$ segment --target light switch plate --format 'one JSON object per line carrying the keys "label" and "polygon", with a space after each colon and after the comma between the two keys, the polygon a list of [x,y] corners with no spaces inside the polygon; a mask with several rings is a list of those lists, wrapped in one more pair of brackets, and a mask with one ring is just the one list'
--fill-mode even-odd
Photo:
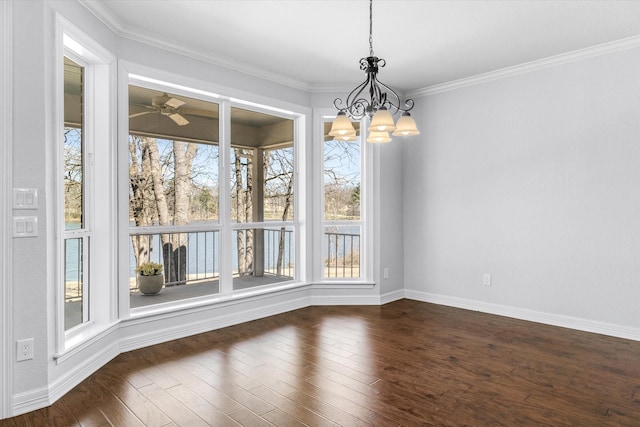
{"label": "light switch plate", "polygon": [[38,189],[17,188],[13,188],[13,209],[38,209]]}
{"label": "light switch plate", "polygon": [[38,237],[38,216],[17,216],[13,218],[13,237]]}

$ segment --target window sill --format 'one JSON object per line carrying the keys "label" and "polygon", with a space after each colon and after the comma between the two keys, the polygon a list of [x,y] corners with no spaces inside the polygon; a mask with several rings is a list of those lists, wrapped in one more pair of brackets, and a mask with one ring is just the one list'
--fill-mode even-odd
{"label": "window sill", "polygon": [[289,282],[281,284],[251,289],[236,291],[231,294],[225,295],[217,294],[184,300],[169,302],[161,304],[138,308],[131,309],[130,313],[130,317],[126,322],[133,322],[155,316],[162,317],[171,317],[183,314],[185,310],[195,312],[218,307],[222,307],[241,303],[251,298],[256,299],[273,296],[275,294],[299,290],[311,285],[301,282]]}
{"label": "window sill", "polygon": [[333,281],[320,281],[312,284],[313,288],[316,289],[366,289],[374,288],[377,285],[373,282],[365,281],[347,281],[343,282]]}
{"label": "window sill", "polygon": [[84,350],[113,332],[117,330],[118,322],[107,324],[100,324],[94,323],[86,326],[79,332],[75,334],[70,338],[65,341],[65,348],[63,351],[56,353],[53,357],[57,364],[61,364]]}

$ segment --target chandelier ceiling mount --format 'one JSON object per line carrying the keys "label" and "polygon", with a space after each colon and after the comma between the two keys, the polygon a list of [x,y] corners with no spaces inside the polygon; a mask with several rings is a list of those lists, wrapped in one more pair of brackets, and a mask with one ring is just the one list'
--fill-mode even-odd
{"label": "chandelier ceiling mount", "polygon": [[[402,101],[397,92],[379,80],[377,76],[380,68],[386,66],[386,60],[376,57],[373,50],[373,39],[372,0],[369,0],[369,56],[360,59],[360,69],[366,73],[366,79],[350,92],[344,101],[340,98],[334,99],[334,106],[339,112],[334,120],[329,135],[338,140],[351,141],[357,139],[356,131],[350,120],[360,120],[367,116],[370,121],[368,142],[374,142],[378,143],[391,141],[390,132],[395,136],[411,136],[419,134],[416,124],[409,112],[414,108],[413,98]],[[402,114],[396,123],[394,123],[393,114]],[[369,95],[368,99],[364,96]]]}

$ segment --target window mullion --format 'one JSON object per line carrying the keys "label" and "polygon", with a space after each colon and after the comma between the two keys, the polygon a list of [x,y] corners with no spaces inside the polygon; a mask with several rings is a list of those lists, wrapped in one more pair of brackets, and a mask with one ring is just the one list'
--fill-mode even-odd
{"label": "window mullion", "polygon": [[230,178],[231,168],[230,164],[231,138],[231,106],[229,102],[223,101],[220,107],[219,129],[220,141],[220,159],[219,163],[221,180],[219,180],[220,196],[220,222],[222,227],[221,231],[220,254],[220,293],[223,295],[230,295],[233,291],[233,285],[232,272],[233,268],[232,247],[233,231],[231,227],[231,208],[230,204],[231,200],[231,182]]}

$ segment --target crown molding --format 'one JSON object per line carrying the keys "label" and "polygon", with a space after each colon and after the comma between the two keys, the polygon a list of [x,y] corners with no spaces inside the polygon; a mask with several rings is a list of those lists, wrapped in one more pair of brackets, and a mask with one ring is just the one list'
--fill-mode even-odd
{"label": "crown molding", "polygon": [[348,93],[352,91],[357,84],[354,80],[354,83],[350,85],[345,83],[315,83],[309,85],[309,90],[313,93],[340,93],[344,92]]}
{"label": "crown molding", "polygon": [[[97,0],[78,0],[82,5],[119,36],[228,69],[286,86],[313,93],[329,93],[342,92],[350,90],[345,84],[334,84],[312,83],[285,77],[276,73],[263,70],[257,70],[254,64],[249,64],[231,59],[212,55],[207,51],[195,49],[190,47],[158,40],[155,35],[124,25]],[[639,35],[541,59],[447,82],[413,90],[405,91],[405,95],[410,98],[426,96],[484,83],[578,61],[624,50],[640,47],[640,35]]]}
{"label": "crown molding", "polygon": [[197,60],[272,82],[278,84],[305,91],[312,91],[312,87],[309,83],[294,79],[285,77],[279,74],[265,70],[259,69],[254,65],[219,56],[213,56],[207,51],[157,39],[157,36],[130,26],[124,25],[97,0],[78,0],[81,4],[116,34],[122,37],[141,43],[155,47]]}
{"label": "crown molding", "polygon": [[640,35],[602,44],[525,63],[488,72],[473,76],[468,77],[407,92],[407,96],[412,97],[426,96],[440,93],[510,77],[565,64],[571,63],[599,56],[617,52],[640,47]]}

